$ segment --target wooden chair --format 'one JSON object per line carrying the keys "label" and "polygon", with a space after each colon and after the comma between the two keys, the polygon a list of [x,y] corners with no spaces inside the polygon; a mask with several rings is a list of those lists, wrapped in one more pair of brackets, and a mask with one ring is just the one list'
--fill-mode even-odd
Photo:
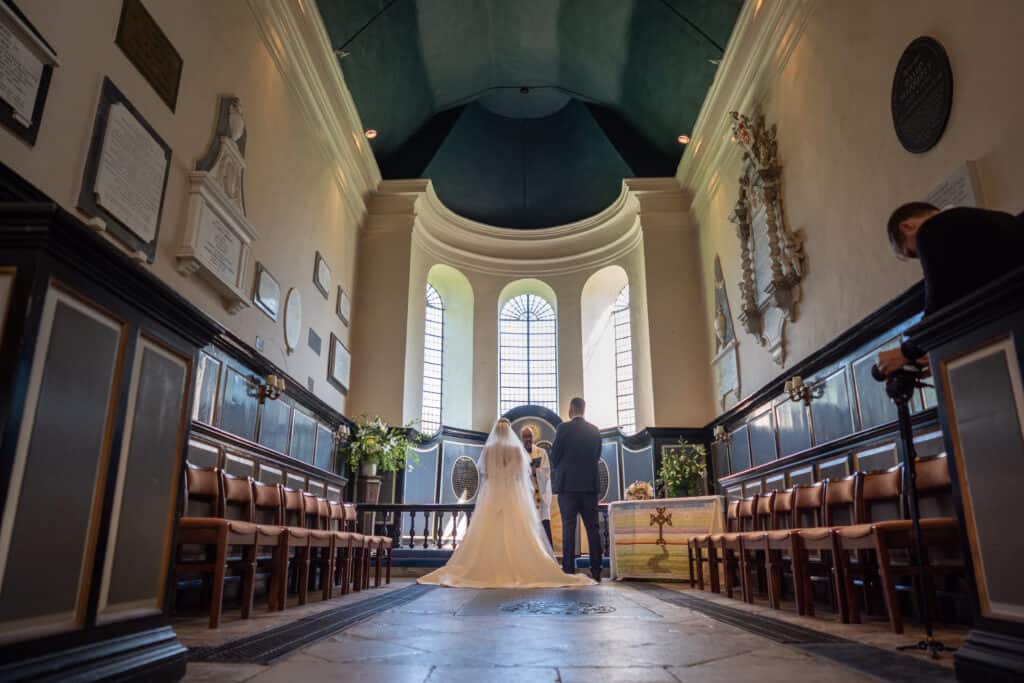
{"label": "wooden chair", "polygon": [[345,519],[346,530],[353,532],[351,543],[353,551],[353,574],[352,589],[355,593],[367,587],[369,571],[369,537],[355,531],[358,515],[355,505],[351,503],[344,503]]}
{"label": "wooden chair", "polygon": [[810,589],[811,583],[810,571],[814,563],[820,571],[821,561],[817,559],[812,563],[808,550],[804,547],[800,538],[800,532],[823,526],[823,508],[826,483],[822,481],[807,485],[798,485],[793,487],[793,513],[791,534],[793,542],[791,549],[794,581],[794,591],[799,603],[803,604],[803,615],[814,616],[813,593]]}
{"label": "wooden chair", "polygon": [[271,576],[268,587],[268,606],[270,610],[283,610],[287,604],[282,598],[286,586],[288,546],[284,538],[285,530],[284,526],[282,493],[280,484],[269,484],[257,481],[251,482],[253,500],[254,520],[257,524],[257,548],[272,548],[272,554],[268,560],[257,556],[258,565],[265,564],[269,569]]}
{"label": "wooden chair", "polygon": [[[251,592],[255,567],[252,559],[256,546],[256,525],[249,521],[225,519],[223,485],[220,470],[216,468],[202,468],[188,464],[185,480],[184,516],[178,522],[175,575],[197,572],[210,576],[211,597],[209,611],[209,628],[219,628],[223,603],[223,593],[228,566],[241,568],[243,581],[242,618],[249,618],[253,601],[245,596],[246,589]],[[204,502],[209,506],[204,516],[191,516],[190,503]],[[185,549],[189,546],[203,546],[205,550],[203,556],[193,559],[186,557]],[[244,552],[242,559],[229,558],[228,552],[231,547],[242,547]],[[236,489],[232,486],[232,495],[237,494]]]}
{"label": "wooden chair", "polygon": [[865,473],[862,479],[856,525],[837,527],[836,537],[845,583],[844,587],[851,621],[860,624],[860,608],[856,588],[858,582],[863,588],[865,605],[871,611],[878,606],[880,582],[877,567],[877,558],[874,553],[876,541],[872,527],[873,523],[887,520],[902,519],[902,467],[898,465],[885,470]]}
{"label": "wooden chair", "polygon": [[[725,533],[704,535],[698,538],[703,539],[706,548],[710,590],[715,593],[720,593],[720,573],[719,569],[721,546]],[[726,533],[734,532],[739,530],[739,501],[730,501],[727,506],[726,515]],[[703,575],[700,564],[698,566],[698,580],[703,591]],[[732,586],[728,585],[726,589],[728,597],[732,598]]]}
{"label": "wooden chair", "polygon": [[[842,623],[849,623],[845,585],[845,577],[842,573],[843,563],[836,560],[840,557],[834,527],[854,524],[858,507],[857,497],[860,487],[861,473],[856,473],[838,480],[825,480],[822,513],[823,524],[821,528],[801,528],[797,535],[799,550],[797,562],[801,563],[800,571],[808,598],[808,609],[813,610],[813,600],[812,577],[817,576],[829,583],[829,593]],[[809,552],[821,552],[821,561],[817,572],[810,562]]]}
{"label": "wooden chair", "polygon": [[340,586],[342,595],[349,595],[352,578],[353,544],[356,534],[345,530],[345,510],[342,504],[334,501],[328,501],[329,510],[328,529],[334,534],[334,569],[331,579],[331,590]]}
{"label": "wooden chair", "polygon": [[[877,559],[877,569],[891,629],[895,633],[903,633],[902,615],[896,593],[897,577],[908,576],[911,581],[923,580],[914,562],[893,562],[893,551],[897,550],[912,558],[913,546],[912,521],[907,519],[864,523],[837,533],[841,549],[845,550],[874,549]],[[920,523],[924,555],[922,563],[930,574],[964,573],[965,567],[961,562],[950,565],[932,565],[929,561],[928,550],[942,548],[956,552],[959,548],[959,533],[956,519],[950,516],[934,517],[922,517]],[[945,454],[921,459],[916,462],[917,494],[922,503],[949,495],[951,483]],[[860,618],[859,611],[853,611],[850,616],[857,622]],[[902,511],[907,514],[905,501]]]}
{"label": "wooden chair", "polygon": [[295,577],[299,605],[307,604],[310,560],[310,530],[305,527],[305,506],[302,491],[282,487],[282,504],[284,526],[281,541],[284,552],[283,558],[284,568],[281,595],[281,605],[287,605],[289,577]]}
{"label": "wooden chair", "polygon": [[318,576],[323,600],[330,598],[334,559],[334,534],[327,529],[327,520],[329,516],[329,509],[325,500],[305,491],[302,495],[303,501],[305,526],[309,531],[310,572],[308,580],[314,587]]}
{"label": "wooden chair", "polygon": [[740,500],[737,511],[736,530],[722,534],[716,545],[722,553],[722,560],[725,572],[726,593],[728,597],[733,598],[733,588],[738,577],[741,590],[741,598],[746,602],[753,602],[752,594],[748,579],[747,565],[742,540],[743,532],[753,530],[753,523],[758,496],[756,495]]}
{"label": "wooden chair", "polygon": [[769,524],[770,528],[761,535],[762,549],[766,557],[766,576],[768,585],[769,605],[775,609],[781,609],[781,604],[786,565],[790,567],[790,573],[793,578],[793,592],[797,613],[801,615],[805,613],[805,600],[802,577],[799,573],[800,565],[792,561],[798,552],[794,519],[796,493],[794,487],[776,494]]}
{"label": "wooden chair", "polygon": [[740,566],[747,572],[746,581],[751,590],[750,600],[753,600],[753,588],[756,584],[759,595],[765,593],[766,554],[764,544],[766,532],[770,529],[777,492],[772,491],[757,496],[752,522],[752,530],[743,533],[740,540],[742,549]]}

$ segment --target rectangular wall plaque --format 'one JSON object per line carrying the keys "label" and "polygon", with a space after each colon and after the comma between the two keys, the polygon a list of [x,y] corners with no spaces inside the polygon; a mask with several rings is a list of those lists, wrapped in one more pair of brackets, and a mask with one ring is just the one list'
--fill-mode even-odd
{"label": "rectangular wall plaque", "polygon": [[978,182],[976,164],[972,161],[967,161],[957,169],[928,195],[927,201],[941,209],[957,206],[977,208],[982,207],[984,203]]}
{"label": "rectangular wall plaque", "polygon": [[56,54],[18,8],[9,0],[0,3],[0,123],[28,144],[34,145],[37,137],[47,94],[54,67],[58,65]]}
{"label": "rectangular wall plaque", "polygon": [[175,111],[183,65],[183,60],[162,30],[139,0],[124,0],[115,41],[125,55],[146,79],[171,110]]}
{"label": "rectangular wall plaque", "polygon": [[78,201],[78,208],[98,220],[92,224],[100,230],[107,230],[131,250],[143,254],[151,264],[154,259],[171,158],[171,149],[108,77],[104,79]]}

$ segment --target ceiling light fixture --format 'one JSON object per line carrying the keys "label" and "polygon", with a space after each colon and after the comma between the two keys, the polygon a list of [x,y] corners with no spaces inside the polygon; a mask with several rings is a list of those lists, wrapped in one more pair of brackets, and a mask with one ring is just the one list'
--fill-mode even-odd
{"label": "ceiling light fixture", "polygon": [[720,59],[715,59],[713,58],[708,60],[711,64],[716,66],[720,65],[722,60]]}
{"label": "ceiling light fixture", "polygon": [[365,130],[364,133],[366,138],[372,140],[378,137],[378,130],[370,128]]}
{"label": "ceiling light fixture", "polygon": [[685,135],[679,135],[677,139],[679,143],[684,145],[689,143],[690,141],[690,136],[683,134]]}
{"label": "ceiling light fixture", "polygon": [[335,53],[338,58],[342,58],[346,57],[350,55],[349,51],[342,48],[335,49]]}

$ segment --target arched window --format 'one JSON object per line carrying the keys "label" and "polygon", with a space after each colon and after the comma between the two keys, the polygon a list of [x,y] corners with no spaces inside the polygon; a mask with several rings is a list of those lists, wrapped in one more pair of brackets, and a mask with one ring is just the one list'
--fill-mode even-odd
{"label": "arched window", "polygon": [[558,413],[557,378],[557,318],[554,310],[547,300],[534,294],[522,294],[511,299],[502,307],[499,319],[499,370],[500,376],[499,407],[502,414],[515,407],[529,404],[542,406]]}
{"label": "arched window", "polygon": [[425,294],[426,301],[425,314],[423,374],[420,431],[429,434],[435,433],[441,425],[443,373],[444,317],[444,309],[442,300],[436,289],[427,283]]}
{"label": "arched window", "polygon": [[612,313],[614,332],[615,354],[616,402],[618,424],[621,430],[629,435],[636,432],[636,422],[633,375],[632,342],[630,319],[630,309],[629,286],[625,285],[620,292],[613,306]]}

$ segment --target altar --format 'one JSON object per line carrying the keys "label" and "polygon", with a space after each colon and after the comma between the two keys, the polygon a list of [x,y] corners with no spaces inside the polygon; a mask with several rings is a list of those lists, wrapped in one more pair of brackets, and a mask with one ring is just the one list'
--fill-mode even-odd
{"label": "altar", "polygon": [[611,571],[611,579],[635,578],[639,579],[690,580],[688,540],[694,535],[724,532],[724,499],[720,496],[696,497],[612,502],[609,507],[609,531]]}

